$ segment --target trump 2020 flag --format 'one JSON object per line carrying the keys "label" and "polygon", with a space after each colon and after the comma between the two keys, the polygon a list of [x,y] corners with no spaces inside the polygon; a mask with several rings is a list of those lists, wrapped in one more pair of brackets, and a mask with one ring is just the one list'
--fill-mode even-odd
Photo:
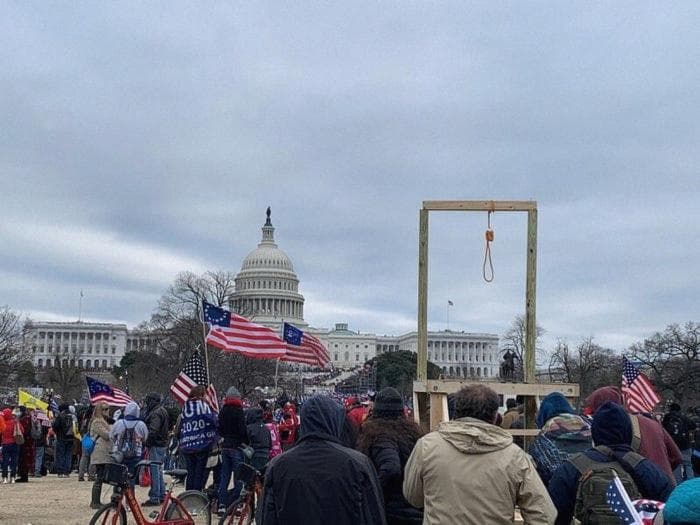
{"label": "trump 2020 flag", "polygon": [[635,508],[619,477],[615,474],[614,478],[610,483],[606,492],[606,501],[611,510],[620,517],[622,523],[627,524],[644,525],[642,520]]}

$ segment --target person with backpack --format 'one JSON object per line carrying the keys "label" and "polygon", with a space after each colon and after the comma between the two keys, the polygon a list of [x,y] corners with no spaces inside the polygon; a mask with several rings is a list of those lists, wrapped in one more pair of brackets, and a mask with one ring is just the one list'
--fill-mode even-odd
{"label": "person with backpack", "polygon": [[528,451],[536,465],[537,470],[545,485],[548,485],[553,473],[566,459],[573,454],[585,451],[591,446],[591,431],[589,423],[580,416],[575,414],[573,409],[567,400],[561,393],[553,392],[546,396],[542,401],[536,417],[536,426],[541,429],[538,435],[529,447]]}
{"label": "person with backpack", "polygon": [[677,403],[671,403],[669,407],[669,411],[663,418],[663,426],[680,450],[682,458],[682,463],[675,468],[673,473],[677,483],[694,478],[692,463],[692,445],[691,440],[693,431],[695,426],[693,421],[681,412],[681,406]]}
{"label": "person with backpack", "polygon": [[616,525],[620,523],[619,518],[608,506],[606,492],[616,473],[632,500],[642,498],[665,501],[673,489],[672,481],[651,461],[632,450],[633,429],[629,417],[621,406],[608,401],[595,412],[591,428],[594,447],[568,458],[553,474],[548,489],[557,510],[556,525],[569,525],[574,517],[583,525]]}
{"label": "person with backpack", "polygon": [[93,509],[99,509],[102,505],[100,501],[105,469],[105,464],[114,462],[110,456],[112,449],[112,443],[110,439],[110,432],[113,421],[109,415],[109,406],[104,402],[97,402],[94,408],[93,415],[90,422],[89,435],[94,442],[93,449],[90,455],[91,459],[91,464],[95,469],[95,477],[91,493],[91,502],[90,507]]}
{"label": "person with backpack", "polygon": [[[642,413],[628,414],[633,427],[633,433],[632,450],[647,458],[661,469],[670,479],[675,486],[674,469],[682,463],[682,455],[676,444],[660,423],[650,414]],[[584,401],[584,414],[591,416],[606,402],[612,402],[624,407],[623,397],[620,388],[609,386],[597,389]]]}
{"label": "person with backpack", "polygon": [[135,486],[136,476],[135,468],[137,463],[141,460],[144,445],[148,437],[148,429],[145,423],[139,419],[140,410],[138,404],[132,401],[125,406],[123,413],[125,417],[115,422],[110,432],[110,439],[112,442],[112,451],[111,455],[115,462],[126,465],[132,477],[130,481],[132,488]]}
{"label": "person with backpack", "polygon": [[162,403],[162,396],[158,393],[149,393],[146,397],[144,403],[145,413],[143,418],[148,430],[148,437],[146,444],[149,460],[159,462],[161,465],[151,465],[150,469],[151,481],[148,500],[144,502],[142,506],[160,506],[165,497],[165,486],[163,476],[163,467],[166,457],[166,449],[169,438],[169,415]]}
{"label": "person with backpack", "polygon": [[74,438],[74,430],[73,419],[68,404],[61,404],[59,407],[59,412],[51,425],[55,435],[55,448],[54,469],[58,478],[68,478],[71,468],[71,460]]}
{"label": "person with backpack", "polygon": [[10,408],[5,408],[2,412],[2,416],[4,423],[4,428],[0,442],[2,446],[2,465],[1,467],[3,484],[14,483],[17,472],[17,466],[19,446],[19,440],[18,435],[23,435],[22,429],[20,424]]}

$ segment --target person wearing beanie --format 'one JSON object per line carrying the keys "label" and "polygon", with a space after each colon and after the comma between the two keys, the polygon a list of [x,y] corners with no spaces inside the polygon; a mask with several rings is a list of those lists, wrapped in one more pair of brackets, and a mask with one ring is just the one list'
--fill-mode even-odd
{"label": "person wearing beanie", "polygon": [[328,396],[316,395],[306,400],[301,409],[300,439],[295,446],[270,461],[265,474],[262,500],[255,520],[258,525],[382,525],[386,523],[384,513],[381,488],[374,467],[366,456],[341,444],[340,440],[345,414],[342,406]]}
{"label": "person wearing beanie", "polygon": [[[647,458],[671,478],[672,482],[675,486],[674,470],[684,461],[680,450],[671,437],[661,424],[649,414],[640,413],[638,414],[630,414],[631,422],[636,422],[639,429],[639,446],[632,449]],[[594,415],[598,408],[607,402],[612,402],[624,407],[623,397],[619,388],[610,386],[597,389],[584,401],[584,413],[590,416]]]}
{"label": "person wearing beanie", "polygon": [[143,419],[148,429],[148,438],[146,444],[149,460],[160,463],[160,465],[153,464],[149,468],[151,477],[151,481],[148,500],[142,506],[160,506],[165,497],[165,485],[163,477],[163,464],[166,458],[166,448],[168,443],[170,427],[168,413],[162,403],[162,395],[154,392],[147,395],[144,401],[144,410]]}
{"label": "person wearing beanie", "polygon": [[536,465],[543,482],[547,485],[553,473],[570,455],[587,450],[591,445],[591,429],[587,421],[575,414],[573,409],[567,400],[561,393],[553,392],[546,396],[542,401],[536,417],[537,427],[541,429],[540,434],[533,441],[528,450]]}
{"label": "person wearing beanie", "polygon": [[237,388],[231,386],[227,391],[223,401],[223,405],[218,416],[218,431],[221,438],[221,468],[219,482],[219,511],[223,511],[237,498],[241,488],[240,482],[235,484],[235,493],[229,498],[228,488],[232,475],[244,460],[244,456],[240,446],[249,444],[241,395]]}
{"label": "person wearing beanie", "polygon": [[[631,447],[633,431],[630,419],[621,406],[612,402],[606,402],[595,411],[591,431],[594,447],[571,457],[554,472],[548,487],[550,495],[557,509],[556,525],[570,525],[574,514],[578,484],[582,474],[576,466],[577,458],[584,455],[597,464],[610,462],[611,468],[619,468],[629,473],[643,498],[665,501],[674,487],[668,476],[649,460],[633,452]],[[611,451],[611,455],[596,447],[605,446]],[[634,458],[636,465],[632,466],[627,458]]]}
{"label": "person wearing beanie", "polygon": [[412,420],[407,419],[404,414],[404,403],[398,391],[389,387],[382,390],[376,395],[372,412],[363,424],[358,440],[357,449],[369,457],[377,471],[384,498],[385,512],[388,525],[420,525],[423,520],[423,512],[408,503],[402,493],[402,486],[405,466],[416,443],[423,433],[420,427]]}
{"label": "person wearing beanie", "polygon": [[662,512],[663,518],[668,525],[681,525],[700,524],[700,478],[695,478],[682,483],[676,487],[668,499]]}

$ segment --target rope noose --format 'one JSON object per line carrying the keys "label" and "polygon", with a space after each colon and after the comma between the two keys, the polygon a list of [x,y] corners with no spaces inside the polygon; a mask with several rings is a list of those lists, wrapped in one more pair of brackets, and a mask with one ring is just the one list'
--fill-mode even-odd
{"label": "rope noose", "polygon": [[[489,283],[494,280],[494,269],[492,261],[490,244],[494,241],[494,232],[491,226],[491,216],[493,209],[488,212],[488,224],[487,229],[485,232],[485,253],[482,268],[482,274],[485,282]],[[487,273],[487,264],[488,262],[490,277]]]}

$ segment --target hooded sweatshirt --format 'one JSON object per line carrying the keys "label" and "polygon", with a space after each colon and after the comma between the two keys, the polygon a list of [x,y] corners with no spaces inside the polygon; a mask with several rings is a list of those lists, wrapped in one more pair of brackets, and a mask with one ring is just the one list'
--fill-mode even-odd
{"label": "hooded sweatshirt", "polygon": [[[671,482],[675,484],[673,470],[682,463],[682,454],[671,437],[665,430],[662,425],[651,417],[644,414],[637,414],[630,417],[636,417],[639,423],[641,438],[641,444],[637,452],[662,469],[664,473],[671,478]],[[585,410],[594,415],[600,406],[609,401],[622,406],[623,402],[622,395],[619,389],[615,387],[603,387],[593,392],[585,401]]]}
{"label": "hooded sweatshirt", "polygon": [[116,422],[113,426],[110,432],[110,438],[113,444],[113,451],[120,451],[121,441],[124,436],[126,429],[134,429],[137,448],[137,454],[139,458],[142,452],[142,448],[148,437],[148,430],[146,425],[143,421],[139,420],[140,409],[134,401],[128,403],[124,409],[124,417]]}
{"label": "hooded sweatshirt", "polygon": [[463,418],[442,423],[437,431],[429,433],[418,441],[406,466],[403,485],[403,493],[409,503],[416,507],[424,507],[424,525],[437,524],[513,524],[515,507],[519,506],[525,524],[551,524],[555,519],[556,511],[530,457],[513,443],[513,437],[501,428],[473,418]]}
{"label": "hooded sweatshirt", "polygon": [[[668,477],[655,465],[647,459],[643,460],[633,469],[626,466],[623,458],[626,453],[632,451],[631,444],[633,433],[631,421],[621,406],[608,401],[594,413],[592,429],[593,444],[608,446],[613,452],[615,457],[611,458],[594,448],[582,453],[597,462],[606,463],[618,461],[631,476],[643,497],[664,502],[673,487]],[[573,516],[580,473],[570,461],[566,461],[555,472],[549,485],[549,491],[558,511],[556,525],[569,525]]]}
{"label": "hooded sweatshirt", "polygon": [[382,491],[374,468],[369,459],[359,452],[340,445],[340,436],[344,420],[344,409],[338,404],[326,396],[314,396],[304,403],[301,414],[301,438],[295,446],[271,461],[268,465],[265,477],[263,499],[256,521],[259,525],[327,525],[380,525],[385,524]]}

